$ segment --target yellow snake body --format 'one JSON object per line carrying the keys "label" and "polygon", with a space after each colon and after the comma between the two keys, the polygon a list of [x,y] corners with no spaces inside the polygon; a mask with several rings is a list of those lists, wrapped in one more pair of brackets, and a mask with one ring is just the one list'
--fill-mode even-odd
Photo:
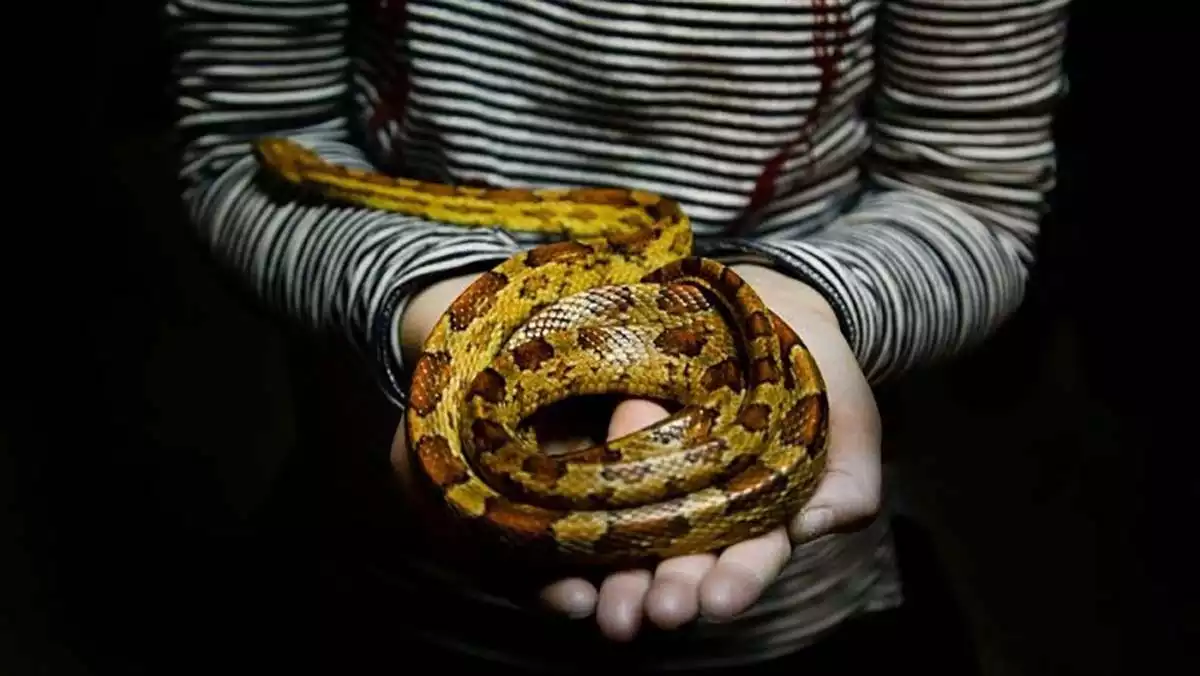
{"label": "yellow snake body", "polygon": [[[717,549],[764,533],[780,525],[808,499],[824,466],[829,411],[823,381],[803,341],[728,266],[692,255],[691,223],[676,203],[653,194],[625,189],[497,189],[453,187],[335,166],[290,140],[269,138],[256,143],[257,157],[265,172],[334,200],[469,227],[496,227],[564,235],[566,239],[519,253],[479,277],[455,300],[433,329],[413,370],[407,421],[408,444],[425,476],[453,513],[500,541],[552,556],[564,563],[612,565]],[[535,434],[521,423],[538,410],[574,395],[613,393],[677,401],[682,409],[654,426],[601,445],[554,457],[540,452]]]}

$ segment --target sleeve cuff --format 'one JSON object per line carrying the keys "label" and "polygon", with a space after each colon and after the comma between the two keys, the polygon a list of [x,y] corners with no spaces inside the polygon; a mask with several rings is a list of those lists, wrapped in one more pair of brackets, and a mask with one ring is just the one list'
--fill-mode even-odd
{"label": "sleeve cuff", "polygon": [[510,257],[513,252],[501,251],[465,260],[449,274],[445,272],[421,275],[409,278],[389,290],[372,319],[368,349],[376,366],[381,388],[392,403],[402,408],[407,405],[407,393],[410,376],[409,365],[405,363],[401,341],[401,324],[406,310],[413,297],[423,289],[436,281],[452,275],[463,275],[475,272],[482,273]]}
{"label": "sleeve cuff", "polygon": [[[829,266],[823,266],[819,257],[801,257],[786,249],[763,242],[738,239],[713,241],[698,241],[696,253],[729,263],[751,263],[771,267],[809,285],[824,297],[833,310],[843,333],[852,347],[857,349],[860,333],[842,284]],[[382,389],[392,402],[401,407],[406,405],[410,365],[405,364],[399,339],[402,317],[414,294],[433,280],[429,277],[422,276],[407,280],[391,289],[381,304],[372,321],[370,350],[380,375]],[[508,256],[500,256],[494,260],[476,261],[478,267],[498,263]]]}

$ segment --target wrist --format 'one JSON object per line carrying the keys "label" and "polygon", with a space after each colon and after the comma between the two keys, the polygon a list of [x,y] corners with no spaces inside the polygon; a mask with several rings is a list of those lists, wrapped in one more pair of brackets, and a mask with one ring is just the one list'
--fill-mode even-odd
{"label": "wrist", "polygon": [[400,333],[401,345],[405,361],[410,363],[414,362],[426,340],[441,317],[449,306],[478,275],[464,275],[441,280],[426,287],[413,295],[407,305],[401,318]]}
{"label": "wrist", "polygon": [[[733,270],[755,289],[768,305],[784,310],[787,314],[798,315],[838,324],[837,314],[823,295],[811,286],[769,267],[753,264],[732,265]],[[400,337],[405,360],[414,360],[437,322],[449,306],[478,275],[464,275],[441,280],[417,292],[408,303],[401,320]]]}
{"label": "wrist", "polygon": [[831,304],[824,295],[810,285],[769,267],[755,264],[738,264],[730,267],[759,294],[767,304],[781,314],[797,315],[812,319],[828,322],[839,327],[838,315]]}

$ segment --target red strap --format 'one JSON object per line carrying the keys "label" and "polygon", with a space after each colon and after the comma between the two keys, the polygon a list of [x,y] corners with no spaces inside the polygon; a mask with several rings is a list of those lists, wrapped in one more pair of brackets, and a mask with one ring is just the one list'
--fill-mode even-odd
{"label": "red strap", "polygon": [[[838,77],[838,63],[842,54],[842,45],[849,37],[849,23],[841,6],[831,7],[838,0],[811,0],[815,12],[814,47],[815,60],[820,70],[819,86],[812,111],[802,125],[797,137],[783,147],[765,164],[756,181],[745,210],[730,223],[729,232],[736,235],[746,232],[754,226],[762,210],[776,198],[778,178],[786,161],[798,152],[808,155],[808,171],[812,171],[816,165],[811,156],[813,135],[819,120],[830,100]],[[794,181],[788,188],[793,191],[804,185],[801,181]]]}
{"label": "red strap", "polygon": [[[815,60],[820,70],[819,86],[812,111],[802,125],[797,137],[787,144],[766,162],[756,181],[745,209],[741,215],[730,223],[730,234],[744,233],[754,225],[761,211],[776,198],[778,178],[786,161],[798,152],[809,155],[816,125],[829,102],[838,76],[838,62],[842,54],[841,45],[848,39],[849,22],[837,0],[811,0],[815,12],[814,43]],[[367,122],[369,130],[376,133],[391,121],[399,121],[407,105],[410,84],[406,72],[386,73],[382,80],[380,99]],[[407,17],[405,0],[375,0],[375,10],[380,23],[385,26],[385,41],[392,46],[403,36]],[[788,188],[795,190],[803,185],[801,181],[796,181]],[[810,156],[808,170],[812,170],[815,164]]]}
{"label": "red strap", "polygon": [[[379,100],[371,114],[367,124],[370,133],[377,133],[393,121],[400,121],[406,109],[410,85],[408,74],[403,70],[404,66],[400,65],[395,71],[382,74]],[[406,8],[406,0],[374,0],[374,8],[377,19],[383,27],[385,42],[390,50],[404,35],[407,17]],[[396,63],[390,54],[383,60],[389,69]],[[391,164],[398,163],[397,150],[393,144],[393,157],[389,158]]]}

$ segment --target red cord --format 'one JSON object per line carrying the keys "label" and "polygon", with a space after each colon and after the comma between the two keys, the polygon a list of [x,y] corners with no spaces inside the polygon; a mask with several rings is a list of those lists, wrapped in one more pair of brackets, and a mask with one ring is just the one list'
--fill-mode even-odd
{"label": "red cord", "polygon": [[[815,169],[815,162],[812,156],[812,140],[817,124],[829,103],[839,74],[838,64],[842,54],[842,45],[848,40],[849,24],[840,5],[835,6],[838,0],[811,0],[815,12],[814,23],[814,58],[820,70],[819,86],[812,110],[803,124],[797,137],[782,148],[765,164],[752,190],[748,204],[740,216],[732,221],[729,228],[730,234],[744,233],[754,225],[761,211],[777,197],[779,176],[786,161],[798,151],[808,155],[808,171]],[[789,188],[792,192],[802,186],[802,181],[794,181]]]}
{"label": "red cord", "polygon": [[[388,52],[381,61],[380,68],[386,67],[393,72],[381,73],[379,99],[367,122],[368,130],[375,135],[393,121],[400,121],[407,106],[409,91],[409,78],[402,68],[396,69],[392,58],[394,45],[404,35],[407,17],[406,8],[406,0],[373,0],[376,17],[380,24],[386,27],[383,33]],[[388,159],[389,164],[396,164],[398,160],[396,146],[392,143],[392,157]]]}
{"label": "red cord", "polygon": [[[820,71],[819,86],[812,110],[802,126],[796,138],[784,146],[765,164],[756,181],[746,208],[730,225],[730,234],[738,234],[746,231],[754,224],[760,212],[777,197],[779,176],[787,160],[797,152],[808,154],[808,171],[813,170],[815,163],[811,157],[812,141],[817,123],[831,100],[836,81],[839,76],[838,64],[842,54],[842,45],[848,40],[849,24],[838,0],[811,0],[814,11],[814,56]],[[400,120],[408,102],[409,80],[406,73],[392,73],[390,77],[384,77],[379,100],[369,119],[368,127],[375,134],[392,120]],[[385,38],[391,46],[403,35],[406,22],[405,0],[374,0],[378,20],[391,30],[385,31]],[[794,191],[803,184],[795,180],[789,188]]]}

